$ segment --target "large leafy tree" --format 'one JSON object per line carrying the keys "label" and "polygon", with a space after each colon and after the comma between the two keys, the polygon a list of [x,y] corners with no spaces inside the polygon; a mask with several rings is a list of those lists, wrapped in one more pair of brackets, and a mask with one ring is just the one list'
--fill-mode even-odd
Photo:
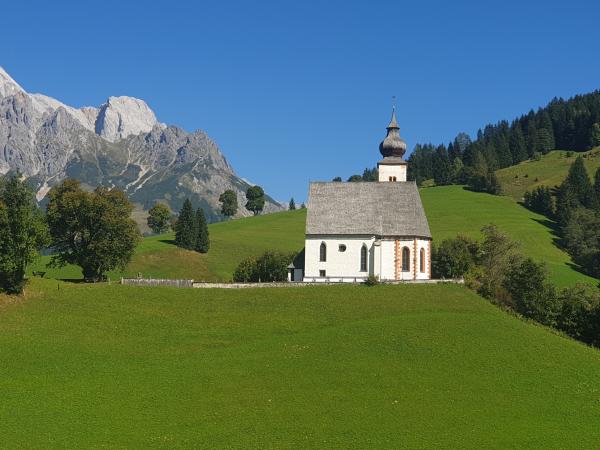
{"label": "large leafy tree", "polygon": [[194,249],[201,253],[207,253],[210,247],[210,243],[209,234],[207,223],[203,209],[198,208],[196,212],[195,221],[196,219],[196,227],[197,235]]}
{"label": "large leafy tree", "polygon": [[31,264],[38,255],[40,249],[47,245],[48,241],[47,229],[42,214],[36,206],[33,192],[25,182],[21,180],[19,176],[15,175],[0,182],[0,289],[12,294],[20,293],[24,289],[26,268]]}
{"label": "large leafy tree", "polygon": [[179,214],[175,227],[176,236],[175,237],[175,244],[180,247],[191,250],[195,248],[197,237],[197,229],[195,216],[190,199],[185,199],[185,200]]}
{"label": "large leafy tree", "polygon": [[149,215],[147,219],[147,223],[154,233],[158,234],[165,233],[170,228],[171,214],[169,208],[165,205],[161,203],[155,203],[149,211]]}
{"label": "large leafy tree", "polygon": [[104,279],[107,272],[116,268],[123,269],[130,260],[141,237],[136,222],[130,217],[134,207],[122,190],[99,187],[92,192],[83,191],[78,180],[68,179],[51,189],[48,195],[47,218],[53,248],[58,253],[52,257],[52,265],[74,264],[80,266],[85,280],[94,282]]}
{"label": "large leafy tree", "polygon": [[265,201],[265,195],[264,191],[260,186],[256,185],[257,186],[252,186],[247,189],[246,196],[247,201],[246,205],[246,209],[253,212],[256,216],[264,209]]}
{"label": "large leafy tree", "polygon": [[232,190],[226,190],[221,194],[219,198],[219,202],[221,202],[221,213],[223,216],[230,217],[234,216],[237,212],[238,208],[238,202],[236,193]]}

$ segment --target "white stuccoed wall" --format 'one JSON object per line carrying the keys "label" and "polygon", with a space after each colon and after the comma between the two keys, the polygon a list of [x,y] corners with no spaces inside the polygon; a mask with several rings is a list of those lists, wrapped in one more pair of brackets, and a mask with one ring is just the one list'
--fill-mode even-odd
{"label": "white stuccoed wall", "polygon": [[[373,247],[374,237],[362,236],[350,236],[342,238],[320,237],[308,237],[305,242],[305,282],[312,278],[319,278],[319,270],[325,270],[328,278],[342,277],[347,278],[355,278],[363,279],[367,277],[372,270],[374,257],[374,251]],[[368,251],[368,259],[367,272],[360,272],[360,252],[363,244],[366,244]],[[327,246],[327,261],[323,262],[319,261],[320,256],[319,249],[323,241]],[[340,243],[346,245],[346,252],[340,252],[339,248]]]}
{"label": "white stuccoed wall", "polygon": [[378,164],[379,179],[380,182],[389,182],[389,176],[395,176],[398,182],[405,181],[407,180],[407,165],[404,164],[400,165],[394,165]]}
{"label": "white stuccoed wall", "polygon": [[[370,274],[377,275],[381,281],[389,281],[396,280],[396,240],[391,238],[377,240],[372,236],[350,236],[346,237],[308,237],[305,242],[305,281],[309,282],[320,277],[319,270],[326,270],[326,277],[334,281],[338,278],[344,278],[350,281],[364,279]],[[416,279],[430,279],[430,249],[431,241],[423,239],[417,239]],[[408,272],[399,271],[399,280],[411,280],[415,279],[414,253],[415,239],[401,239],[399,243],[400,252],[398,257],[401,258],[401,251],[404,246],[408,247],[410,252],[410,268]],[[363,244],[367,244],[368,254],[368,272],[360,272],[360,251]],[[327,261],[323,262],[319,261],[319,248],[323,241],[327,246]],[[425,263],[424,272],[420,271],[419,259],[421,247],[425,253]],[[346,252],[340,252],[339,248],[340,243],[346,245]]]}

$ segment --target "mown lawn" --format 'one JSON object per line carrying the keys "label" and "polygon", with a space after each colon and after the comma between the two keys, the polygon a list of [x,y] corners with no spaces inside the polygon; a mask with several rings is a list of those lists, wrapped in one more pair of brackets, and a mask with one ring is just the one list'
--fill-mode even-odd
{"label": "mown lawn", "polygon": [[24,300],[0,299],[0,447],[7,448],[476,448],[596,448],[600,435],[600,352],[505,314],[465,288],[455,285],[349,286],[236,290],[184,290],[97,285],[75,285],[48,280],[34,282]]}
{"label": "mown lawn", "polygon": [[567,157],[567,151],[553,151],[542,157],[540,161],[526,161],[514,166],[495,171],[502,186],[503,193],[514,198],[516,201],[522,201],[525,191],[529,190],[542,185],[553,187],[561,184],[567,174],[570,167],[578,155],[584,157],[584,163],[592,180],[596,171],[600,166],[600,147],[590,151],[581,153],[573,152],[571,157]]}
{"label": "mown lawn", "polygon": [[521,245],[521,253],[546,263],[552,280],[557,286],[566,286],[581,281],[597,284],[598,281],[574,269],[569,255],[557,247],[554,242],[556,238],[546,218],[530,211],[518,204],[510,197],[470,192],[459,186],[446,186],[421,189],[420,194],[426,210],[431,230],[435,241],[453,237],[459,233],[479,239],[481,236],[480,229],[488,223],[494,223]]}

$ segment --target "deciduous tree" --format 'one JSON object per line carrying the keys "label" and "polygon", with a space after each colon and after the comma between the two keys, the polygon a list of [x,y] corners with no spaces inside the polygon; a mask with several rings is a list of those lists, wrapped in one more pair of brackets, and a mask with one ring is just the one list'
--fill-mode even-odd
{"label": "deciduous tree", "polygon": [[246,205],[246,209],[253,212],[256,216],[264,209],[265,201],[265,195],[264,191],[260,186],[256,185],[257,186],[252,186],[247,189],[246,196],[247,201]]}
{"label": "deciduous tree", "polygon": [[221,214],[226,217],[230,217],[234,216],[237,212],[238,208],[238,202],[236,193],[232,190],[226,190],[221,194],[219,198],[219,202],[221,202]]}
{"label": "deciduous tree", "polygon": [[52,240],[52,248],[58,252],[51,258],[54,265],[74,264],[80,266],[86,281],[99,281],[104,279],[106,272],[118,268],[123,269],[130,260],[141,237],[136,222],[130,217],[134,207],[122,190],[99,187],[92,192],[86,192],[81,189],[79,181],[70,179],[51,189],[48,195],[47,219]]}
{"label": "deciduous tree", "polygon": [[161,203],[155,203],[149,211],[149,214],[147,220],[147,224],[155,234],[159,234],[167,232],[169,230],[171,221],[171,213],[168,207]]}

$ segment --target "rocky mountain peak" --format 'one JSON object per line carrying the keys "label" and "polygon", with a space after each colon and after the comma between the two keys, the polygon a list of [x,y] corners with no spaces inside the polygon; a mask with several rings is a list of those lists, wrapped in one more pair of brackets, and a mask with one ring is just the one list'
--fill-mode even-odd
{"label": "rocky mountain peak", "polygon": [[[204,208],[209,220],[219,220],[219,196],[224,190],[231,189],[237,194],[239,203],[243,205],[245,192],[249,184],[237,176],[215,143],[203,132],[189,133],[180,128],[159,123],[153,112],[143,100],[125,96],[111,97],[99,108],[91,107],[75,108],[42,94],[29,94],[0,67],[0,175],[16,170],[27,177],[32,185],[36,187],[38,201],[43,201],[51,186],[66,178],[77,178],[87,187],[104,186],[117,187],[123,190],[135,204],[138,211],[148,210],[157,200],[167,204],[176,212],[188,197],[195,205]],[[280,210],[282,205],[268,197],[265,211]],[[239,215],[251,214],[240,207]]]}
{"label": "rocky mountain peak", "polygon": [[100,106],[98,114],[95,123],[95,133],[112,143],[132,135],[150,132],[158,122],[154,113],[143,100],[138,99],[126,96],[110,97],[105,104]]}
{"label": "rocky mountain peak", "polygon": [[24,89],[10,77],[6,71],[0,66],[0,97],[5,97],[17,94],[18,93],[25,93]]}

